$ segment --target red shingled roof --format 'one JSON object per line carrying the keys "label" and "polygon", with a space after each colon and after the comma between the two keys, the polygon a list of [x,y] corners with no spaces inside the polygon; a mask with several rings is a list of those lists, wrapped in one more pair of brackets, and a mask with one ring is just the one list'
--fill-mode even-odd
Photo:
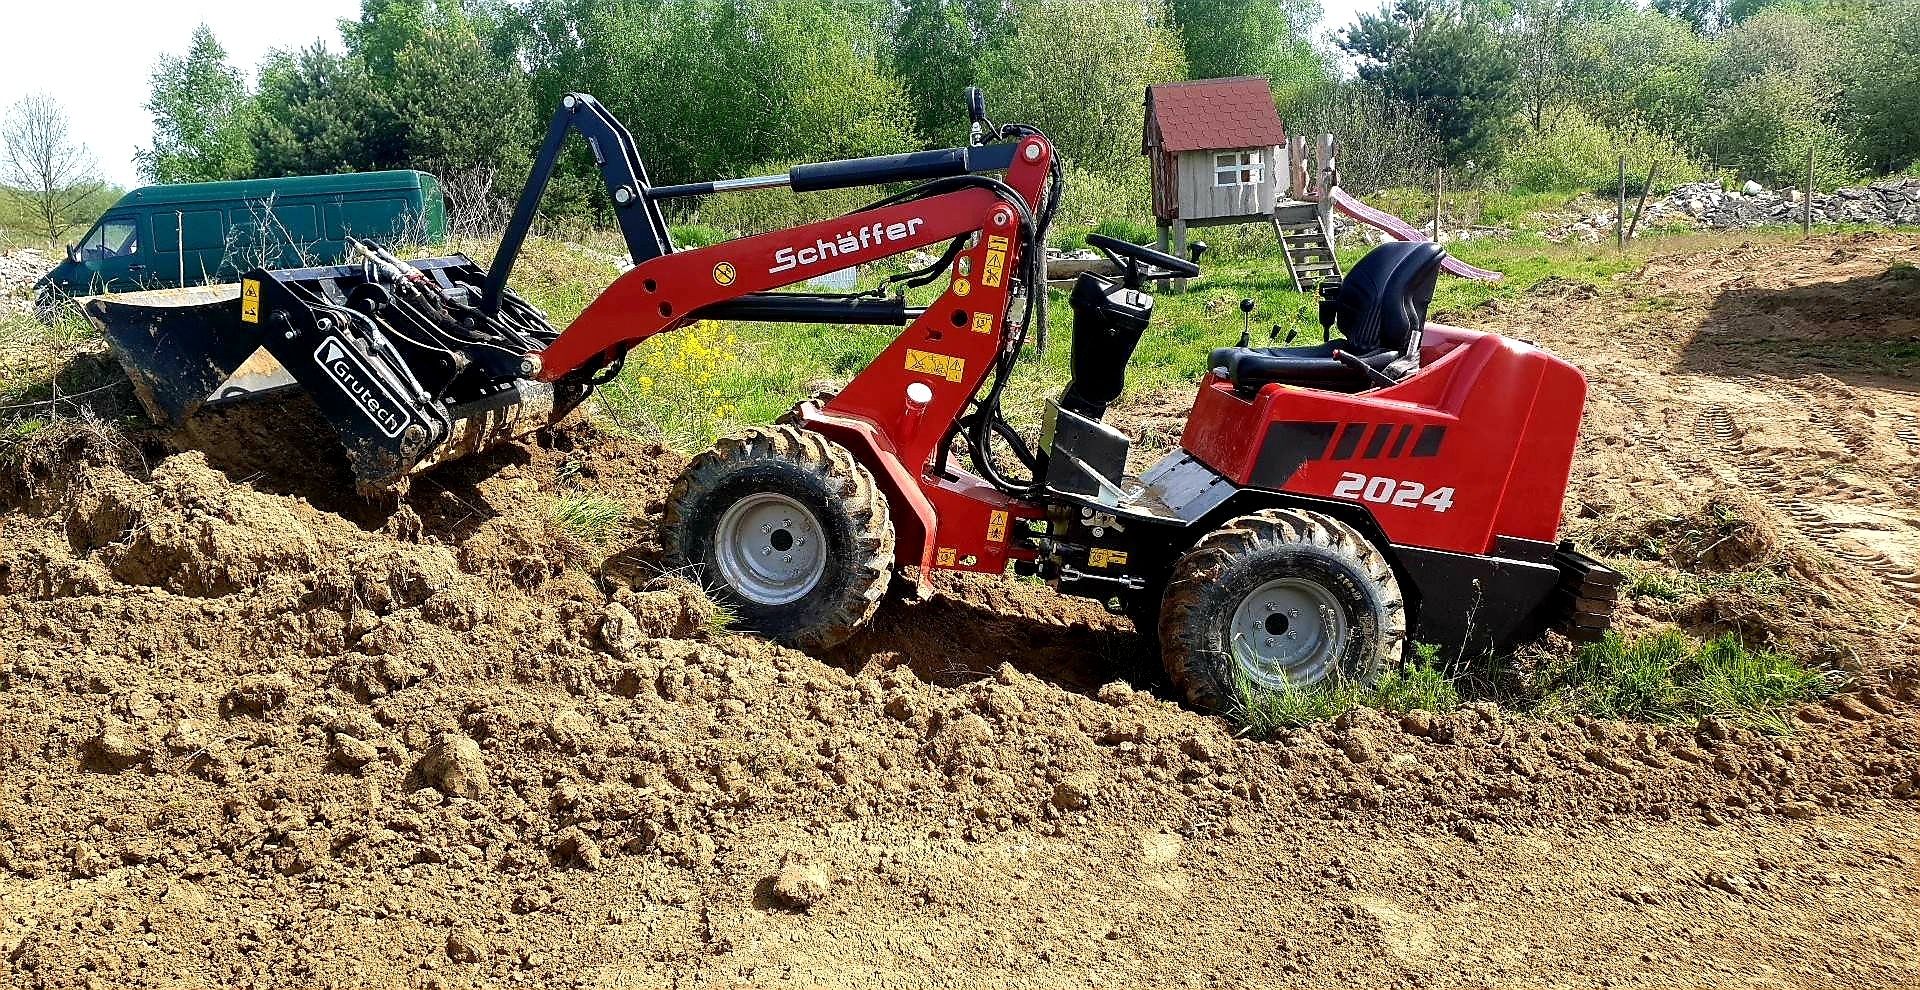
{"label": "red shingled roof", "polygon": [[1157,126],[1161,144],[1167,151],[1182,152],[1199,150],[1252,148],[1285,144],[1285,130],[1276,110],[1268,81],[1264,77],[1251,76],[1161,84],[1148,87],[1145,146],[1153,144],[1153,129]]}

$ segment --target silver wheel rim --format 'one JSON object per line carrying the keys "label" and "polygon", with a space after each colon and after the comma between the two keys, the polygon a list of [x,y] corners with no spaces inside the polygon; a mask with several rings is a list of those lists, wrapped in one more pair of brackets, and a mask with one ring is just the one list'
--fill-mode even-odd
{"label": "silver wheel rim", "polygon": [[1295,577],[1272,580],[1256,588],[1244,598],[1234,612],[1231,630],[1232,654],[1237,667],[1254,685],[1273,691],[1305,688],[1319,683],[1334,674],[1348,641],[1349,629],[1346,617],[1332,591],[1316,581]]}
{"label": "silver wheel rim", "polygon": [[728,586],[743,598],[758,605],[784,605],[802,598],[816,587],[825,571],[826,557],[822,527],[812,512],[794,499],[775,493],[756,493],[740,500],[723,512],[717,528],[714,547],[715,562]]}

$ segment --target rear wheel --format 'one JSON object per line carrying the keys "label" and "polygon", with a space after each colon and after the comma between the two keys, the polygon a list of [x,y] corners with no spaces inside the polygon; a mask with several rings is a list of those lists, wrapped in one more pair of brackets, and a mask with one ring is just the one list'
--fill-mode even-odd
{"label": "rear wheel", "polygon": [[1336,519],[1309,511],[1272,509],[1236,518],[1207,536],[1177,562],[1162,601],[1158,629],[1167,675],[1197,707],[1229,711],[1249,692],[1278,692],[1342,680],[1367,682],[1400,660],[1405,640],[1405,608],[1397,580],[1380,551],[1357,531]]}
{"label": "rear wheel", "polygon": [[675,564],[693,566],[744,626],[791,645],[817,650],[843,642],[871,617],[887,584],[894,552],[894,534],[885,498],[870,473],[844,448],[815,433],[791,427],[771,427],[724,439],[689,463],[668,499],[665,524],[666,551]]}

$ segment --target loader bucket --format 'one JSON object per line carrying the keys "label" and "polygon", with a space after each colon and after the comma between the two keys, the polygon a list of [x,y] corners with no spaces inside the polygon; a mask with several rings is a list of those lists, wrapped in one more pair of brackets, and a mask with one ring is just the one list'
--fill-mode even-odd
{"label": "loader bucket", "polygon": [[474,306],[486,272],[461,256],[404,262],[369,248],[367,264],[248,272],[239,284],[133,293],[89,300],[84,311],[103,332],[152,418],[166,425],[180,427],[203,406],[289,386],[304,388],[340,439],[363,494],[391,489],[412,474],[529,434],[569,413],[590,392],[590,384],[548,384],[525,377],[525,356],[543,348],[557,334],[538,311],[511,295],[499,314],[485,314]]}
{"label": "loader bucket", "polygon": [[129,378],[142,405],[155,421],[178,427],[206,402],[295,384],[272,356],[259,348],[258,335],[233,332],[240,286],[214,285],[126,293],[87,300],[83,309],[109,340],[110,347]]}

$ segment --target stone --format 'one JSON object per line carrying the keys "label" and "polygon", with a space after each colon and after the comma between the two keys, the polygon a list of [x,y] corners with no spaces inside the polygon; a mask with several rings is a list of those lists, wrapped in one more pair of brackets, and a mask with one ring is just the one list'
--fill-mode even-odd
{"label": "stone", "polygon": [[244,714],[258,716],[283,706],[293,690],[293,683],[290,677],[282,673],[255,674],[243,678],[229,691],[224,701],[224,707],[228,714]]}
{"label": "stone", "polygon": [[1353,727],[1343,732],[1339,745],[1350,761],[1356,764],[1369,764],[1377,761],[1379,756],[1377,743],[1369,730],[1359,727]]}
{"label": "stone", "polygon": [[477,930],[466,927],[459,927],[450,931],[445,944],[445,950],[448,958],[456,962],[472,964],[480,961],[484,953],[484,940]]}
{"label": "stone", "polygon": [[829,880],[824,870],[816,864],[791,857],[771,879],[771,894],[777,903],[789,909],[806,911],[818,904],[827,896],[829,889]]}
{"label": "stone", "polygon": [[618,602],[609,602],[602,613],[599,632],[603,644],[611,651],[620,654],[632,651],[643,638],[638,621],[630,609]]}
{"label": "stone", "polygon": [[415,772],[421,786],[429,786],[450,797],[475,798],[491,790],[483,754],[477,742],[466,736],[449,732],[440,734],[416,763]]}
{"label": "stone", "polygon": [[345,733],[337,733],[333,738],[331,757],[336,764],[347,769],[357,770],[373,762],[378,756],[378,750],[374,745],[355,736]]}
{"label": "stone", "polygon": [[565,749],[576,750],[584,748],[591,742],[594,734],[593,722],[585,715],[576,710],[564,709],[554,714],[549,721],[547,733],[555,743]]}
{"label": "stone", "polygon": [[128,769],[147,760],[148,748],[124,728],[117,726],[107,726],[97,733],[86,743],[87,757],[95,767],[116,772]]}
{"label": "stone", "polygon": [[1071,811],[1083,810],[1090,806],[1099,791],[1099,776],[1092,771],[1083,770],[1071,773],[1056,783],[1052,795],[1052,803],[1058,808]]}
{"label": "stone", "polygon": [[553,848],[554,857],[557,865],[597,870],[602,863],[603,854],[598,844],[578,827],[570,827],[560,834]]}

